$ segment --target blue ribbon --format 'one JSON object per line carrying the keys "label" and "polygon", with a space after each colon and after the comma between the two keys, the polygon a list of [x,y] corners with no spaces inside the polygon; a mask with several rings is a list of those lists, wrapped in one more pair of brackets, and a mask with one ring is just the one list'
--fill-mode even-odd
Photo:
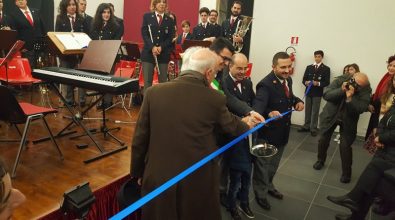
{"label": "blue ribbon", "polygon": [[313,80],[312,82],[311,80],[305,92],[303,99],[305,99],[305,98],[310,91],[313,84]]}
{"label": "blue ribbon", "polygon": [[262,127],[266,124],[280,117],[282,117],[290,113],[295,110],[290,110],[285,112],[278,116],[273,117],[268,119],[264,122],[259,124],[253,128],[246,132],[241,135],[222,147],[215,151],[185,170],[163,184],[137,201],[115,215],[109,219],[111,220],[120,220],[126,217],[157,196],[184,178],[204,165],[208,162],[224,152],[237,143],[241,140],[245,138],[250,134],[256,131]]}

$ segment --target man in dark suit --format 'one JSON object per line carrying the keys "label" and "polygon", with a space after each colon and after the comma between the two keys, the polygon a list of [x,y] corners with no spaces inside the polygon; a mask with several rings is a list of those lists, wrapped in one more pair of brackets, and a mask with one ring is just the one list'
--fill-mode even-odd
{"label": "man in dark suit", "polygon": [[323,91],[324,87],[328,86],[330,82],[330,68],[321,62],[324,56],[324,52],[321,50],[319,50],[314,52],[315,63],[307,66],[303,78],[303,83],[306,87],[306,91],[309,86],[312,82],[311,88],[309,92],[306,96],[305,121],[304,125],[297,131],[302,132],[306,132],[310,131],[312,136],[316,136],[318,132],[318,127],[317,129],[321,98],[323,95]]}
{"label": "man in dark suit", "polygon": [[237,27],[237,25],[241,20],[242,2],[237,0],[233,2],[231,9],[231,17],[223,21],[222,26],[222,32],[223,36],[233,43],[239,42],[243,42],[243,38],[238,36],[235,36],[235,32]]}
{"label": "man in dark suit", "polygon": [[[289,111],[293,108],[297,111],[302,111],[304,108],[304,104],[301,99],[295,96],[292,89],[292,78],[289,77],[292,66],[292,62],[288,54],[284,52],[279,52],[274,55],[272,63],[272,72],[259,82],[256,87],[256,98],[254,104],[254,109],[259,113],[266,118],[281,116],[281,113]],[[279,199],[283,199],[283,195],[273,186],[273,179],[278,167],[285,147],[288,142],[291,122],[291,112],[268,124],[258,132],[258,141],[264,141],[277,147],[278,153],[270,158],[257,158],[254,165],[253,186],[257,202],[263,209],[270,210],[271,207],[267,199],[267,194]]]}
{"label": "man in dark suit", "polygon": [[26,42],[22,51],[22,55],[28,59],[30,64],[32,68],[35,68],[36,60],[36,55],[34,49],[34,44],[42,39],[42,37],[46,35],[46,31],[44,29],[41,18],[39,10],[31,8],[29,8],[27,4],[27,0],[16,0],[15,3],[18,8],[14,13],[10,14],[8,20],[10,27],[18,32],[17,39]]}
{"label": "man in dark suit", "polygon": [[211,41],[215,38],[214,27],[214,26],[209,23],[208,20],[208,16],[210,12],[210,11],[207,7],[203,7],[199,10],[199,14],[201,22],[196,26],[193,29],[193,33],[192,33],[194,41],[195,40],[211,40]]}
{"label": "man in dark suit", "polygon": [[[243,139],[225,153],[225,159],[227,162],[229,169],[229,177],[230,181],[227,196],[227,205],[233,219],[239,219],[240,217],[239,210],[236,204],[238,194],[240,202],[240,209],[247,217],[251,218],[255,217],[249,206],[249,192],[251,181],[252,165],[253,157],[250,153],[250,145],[248,139]],[[255,115],[263,121],[265,119],[251,108],[255,97],[252,82],[246,78],[245,74],[248,68],[248,59],[243,53],[237,53],[232,56],[232,60],[229,66],[229,73],[226,72],[223,83],[223,90],[226,96],[227,102],[227,106],[230,112],[240,117]],[[228,136],[227,143],[236,137],[233,136]]]}
{"label": "man in dark suit", "polygon": [[222,36],[222,29],[221,24],[220,26],[217,22],[218,15],[218,11],[214,9],[212,9],[211,11],[210,9],[209,19],[209,23],[213,26],[214,32],[214,36],[217,38],[221,36]]}
{"label": "man in dark suit", "polygon": [[356,73],[352,74],[344,74],[336,78],[328,87],[324,93],[323,97],[327,102],[320,116],[320,138],[318,142],[318,160],[313,166],[314,169],[319,170],[323,168],[327,155],[327,151],[333,133],[338,124],[340,127],[340,142],[339,147],[342,164],[342,174],[340,180],[343,183],[349,183],[351,179],[352,153],[352,149],[351,146],[356,138],[357,126],[360,114],[366,112],[369,104],[372,90],[368,79],[366,75],[362,73]]}
{"label": "man in dark suit", "polygon": [[119,18],[120,17],[115,16],[115,12],[114,5],[112,3],[108,3],[110,6],[112,10],[116,21],[119,25],[120,29],[119,31],[121,34],[122,37],[124,34],[124,24],[123,19]]}
{"label": "man in dark suit", "polygon": [[85,20],[85,24],[87,24],[87,28],[89,29],[89,34],[91,29],[93,17],[87,14],[86,14],[87,0],[78,0],[79,8],[79,13]]}
{"label": "man in dark suit", "polygon": [[[146,90],[136,127],[132,145],[131,176],[139,179],[140,184],[142,179],[142,195],[145,195],[190,166],[217,149],[215,139],[214,128],[219,127],[225,132],[235,136],[240,135],[256,124],[251,116],[246,117],[241,120],[248,122],[248,125],[232,114],[227,109],[225,96],[209,88],[209,84],[214,78],[218,68],[219,58],[215,53],[206,48],[200,48],[189,56],[188,61],[183,62],[187,70],[183,71],[178,78],[167,83],[157,85]],[[221,219],[218,191],[218,167],[216,161],[211,161],[144,206],[142,208],[142,219]],[[167,112],[167,116],[163,118],[163,112]],[[258,118],[257,122],[261,122]]]}
{"label": "man in dark suit", "polygon": [[144,45],[141,56],[144,80],[144,91],[152,85],[154,69],[156,65],[155,57],[156,55],[160,72],[158,78],[160,83],[166,82],[168,77],[167,76],[168,65],[173,46],[174,26],[174,21],[165,12],[167,1],[159,0],[154,0],[152,3],[153,12],[144,13],[142,27],[141,29]]}

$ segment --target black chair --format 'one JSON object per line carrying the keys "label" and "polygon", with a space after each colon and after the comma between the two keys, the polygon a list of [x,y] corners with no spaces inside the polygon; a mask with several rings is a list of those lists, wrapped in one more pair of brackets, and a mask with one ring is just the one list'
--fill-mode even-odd
{"label": "black chair", "polygon": [[[0,107],[0,120],[13,125],[26,124],[22,133],[18,151],[13,168],[11,175],[14,178],[16,175],[16,170],[19,163],[20,158],[22,150],[25,148],[26,140],[29,127],[31,122],[34,120],[42,118],[45,126],[50,136],[54,146],[57,150],[62,160],[63,160],[63,155],[59,147],[56,142],[45,118],[46,114],[55,113],[58,111],[55,109],[42,107],[33,105],[29,103],[25,103],[23,102],[19,103],[16,99],[12,93],[10,89],[4,86],[0,85],[0,100],[4,103],[8,103]],[[19,129],[17,129],[19,133]]]}

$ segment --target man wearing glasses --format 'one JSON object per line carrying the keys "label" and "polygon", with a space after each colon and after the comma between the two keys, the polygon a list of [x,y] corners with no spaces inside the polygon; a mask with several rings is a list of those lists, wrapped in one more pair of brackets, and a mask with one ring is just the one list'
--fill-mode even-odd
{"label": "man wearing glasses", "polygon": [[320,116],[320,138],[318,144],[318,159],[312,168],[319,170],[323,168],[327,155],[327,150],[333,133],[336,127],[340,125],[340,134],[341,138],[339,147],[342,165],[342,174],[340,180],[343,183],[349,183],[351,179],[352,151],[351,146],[356,138],[357,126],[360,114],[366,111],[369,104],[372,90],[367,75],[359,72],[352,74],[345,74],[338,77],[329,85],[324,93],[323,97],[327,102]]}

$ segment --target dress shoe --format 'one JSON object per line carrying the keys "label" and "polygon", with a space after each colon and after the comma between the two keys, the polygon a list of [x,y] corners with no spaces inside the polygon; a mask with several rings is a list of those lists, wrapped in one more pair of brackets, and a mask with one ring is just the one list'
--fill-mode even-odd
{"label": "dress shoe", "polygon": [[358,204],[350,198],[348,196],[344,195],[345,196],[334,197],[336,196],[327,196],[327,199],[332,202],[338,205],[348,208],[353,212],[357,212],[359,209]]}
{"label": "dress shoe", "polygon": [[279,190],[273,189],[275,190],[270,190],[269,189],[268,194],[275,198],[282,200],[283,198],[283,194],[278,191]]}
{"label": "dress shoe", "polygon": [[340,182],[343,183],[349,183],[351,181],[351,177],[346,175],[342,175],[340,179]]}
{"label": "dress shoe", "polygon": [[239,209],[235,208],[230,210],[229,211],[232,217],[232,219],[237,220],[242,220]]}
{"label": "dress shoe", "polygon": [[270,204],[266,198],[262,199],[260,198],[256,198],[256,201],[259,206],[266,210],[270,210],[271,209],[271,205]]}
{"label": "dress shoe", "polygon": [[316,135],[317,137],[318,132],[316,131],[311,131],[311,136],[315,137]]}
{"label": "dress shoe", "polygon": [[314,169],[317,170],[321,170],[324,165],[324,162],[322,161],[317,161],[313,166]]}
{"label": "dress shoe", "polygon": [[239,208],[242,213],[246,216],[251,219],[254,218],[255,218],[255,216],[251,209],[250,210],[249,204],[240,204],[240,207]]}
{"label": "dress shoe", "polygon": [[306,128],[302,127],[296,131],[301,132],[308,132],[311,130]]}
{"label": "dress shoe", "polygon": [[336,214],[335,217],[336,220],[352,220],[352,216],[349,214]]}

